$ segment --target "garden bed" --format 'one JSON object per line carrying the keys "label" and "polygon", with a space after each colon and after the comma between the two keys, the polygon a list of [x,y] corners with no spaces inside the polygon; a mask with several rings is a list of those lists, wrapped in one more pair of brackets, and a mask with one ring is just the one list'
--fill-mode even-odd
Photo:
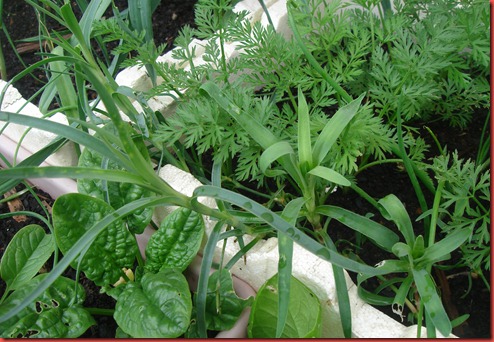
{"label": "garden bed", "polygon": [[[467,313],[471,316],[464,324],[454,330],[454,334],[460,337],[490,337],[490,293],[486,290],[482,280],[466,268],[455,268],[453,269],[435,273],[435,279],[443,295],[443,303],[451,319]],[[378,199],[393,193],[403,202],[412,220],[420,216],[421,210],[406,172],[396,164],[385,164],[373,167],[359,174],[356,179],[357,184],[369,194]],[[458,150],[458,157],[475,159],[485,121],[485,115],[480,110],[466,129],[453,129],[443,122],[427,123],[415,123],[416,127],[428,126],[440,141],[442,146],[447,145],[449,151]],[[177,31],[184,23],[193,23],[192,2],[182,2],[159,6],[153,18],[153,23],[157,29],[155,36],[159,42],[171,42]],[[381,254],[383,250],[368,242],[359,246],[354,232],[338,224],[331,225],[330,234],[340,250],[345,253],[351,252],[356,254],[369,265],[374,265],[390,256]],[[385,222],[376,210],[359,196],[350,190],[344,192],[339,189],[329,197],[328,204],[337,205],[363,215],[373,213],[378,221]],[[98,321],[98,327],[90,329],[83,337],[115,337],[113,329],[106,330],[109,324],[115,324],[111,318],[101,316],[102,321]],[[27,222],[17,222],[13,219],[2,220],[0,224],[0,233],[5,234],[0,241],[6,244],[19,228],[25,226]],[[92,295],[87,298],[85,305],[92,307],[110,308],[115,301],[106,295]],[[40,85],[27,77],[15,84],[25,98],[29,98]],[[10,21],[8,27],[15,26],[16,19],[21,17],[16,11],[20,11],[24,14],[26,10],[20,3],[5,6],[4,13],[10,13]],[[21,70],[10,50],[4,45],[8,69],[14,74]],[[38,211],[37,204],[22,196],[24,209]],[[36,34],[35,31],[22,32],[16,29],[14,39],[20,39]],[[420,133],[431,146],[435,145],[425,129]],[[426,158],[432,158],[440,153],[433,146],[428,153]],[[29,64],[36,57],[31,53],[24,56]],[[388,310],[384,309],[392,317],[399,321],[399,317]],[[170,23],[177,24],[168,30],[161,30]],[[87,290],[91,290],[89,282],[81,280]],[[10,210],[6,204],[2,204],[2,213]],[[46,197],[47,209],[51,206],[52,200]],[[460,256],[454,252],[452,260],[458,261]],[[415,229],[419,235],[422,228],[417,225]],[[430,205],[434,198],[426,198]],[[109,298],[109,303],[103,304],[105,298]],[[486,278],[490,280],[490,273],[485,273]],[[0,250],[3,252],[6,245],[2,245]],[[39,78],[45,77],[40,73]]]}

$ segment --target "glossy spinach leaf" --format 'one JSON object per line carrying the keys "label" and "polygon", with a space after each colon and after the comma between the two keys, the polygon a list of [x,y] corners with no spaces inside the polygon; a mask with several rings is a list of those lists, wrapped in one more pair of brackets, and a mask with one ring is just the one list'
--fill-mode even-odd
{"label": "glossy spinach leaf", "polygon": [[206,321],[208,330],[222,331],[231,329],[238,319],[243,310],[252,303],[252,298],[245,300],[238,297],[234,291],[232,277],[228,270],[224,269],[220,271],[217,271],[210,275],[208,282],[208,291],[206,299]]}
{"label": "glossy spinach leaf", "polygon": [[178,269],[164,269],[155,274],[147,272],[142,278],[140,283],[128,283],[118,298],[114,315],[115,320],[124,333],[137,338],[174,338],[184,334],[190,323],[192,308],[192,300],[187,280]]}
{"label": "glossy spinach leaf", "polygon": [[[90,178],[77,180],[78,193],[87,194],[104,200],[115,209],[119,208],[138,199],[145,197],[149,197],[152,195],[151,191],[135,184],[127,183],[108,182],[104,180]],[[86,148],[82,153],[79,159],[79,166],[84,167],[98,167],[110,170],[120,170],[124,169],[115,162],[102,157],[102,155],[88,148]],[[127,217],[126,221],[130,230],[134,233],[139,234],[143,232],[144,228],[148,225],[152,218],[153,208],[147,208],[135,212]],[[109,128],[104,129],[109,130]]]}
{"label": "glossy spinach leaf", "polygon": [[[305,285],[292,275],[290,289],[290,298],[288,306],[288,313],[284,329],[280,338],[316,338],[321,336],[321,314],[322,308],[319,300],[313,292]],[[248,336],[251,338],[274,338],[276,332],[278,309],[278,275],[276,274],[265,283],[260,289],[254,301],[248,325]]]}
{"label": "glossy spinach leaf", "polygon": [[[10,338],[34,337],[41,338],[73,338],[78,337],[84,333],[90,326],[95,324],[94,320],[87,310],[82,307],[85,297],[84,287],[70,279],[63,277],[59,277],[55,282],[32,303],[12,318],[4,322],[0,323],[0,336]],[[43,279],[48,274],[44,274],[35,277],[25,286],[15,291],[4,301],[0,307],[0,316],[18,305]]]}
{"label": "glossy spinach leaf", "polygon": [[47,235],[41,226],[33,224],[24,227],[17,232],[8,245],[0,262],[0,274],[2,279],[6,282],[7,286],[6,291],[15,290],[23,286],[36,275],[45,262],[47,261],[54,251],[54,241],[52,235]]}
{"label": "glossy spinach leaf", "polygon": [[182,271],[187,267],[196,255],[201,245],[205,229],[203,218],[200,214],[185,208],[178,208],[166,217],[162,222],[159,229],[152,235],[146,247],[146,270],[153,272],[159,271],[162,267],[171,268],[176,268]]}
{"label": "glossy spinach leaf", "polygon": [[[123,268],[132,268],[138,251],[137,245],[134,238],[126,228],[123,222],[119,221],[110,225],[99,234],[86,253],[81,263],[81,269],[96,285],[101,286],[115,283],[120,277],[124,275]],[[104,217],[114,212],[114,209],[102,200],[83,194],[72,193],[60,196],[55,202],[52,209],[55,239],[62,253],[66,253],[90,228]],[[72,267],[77,268],[78,260],[71,262]]]}

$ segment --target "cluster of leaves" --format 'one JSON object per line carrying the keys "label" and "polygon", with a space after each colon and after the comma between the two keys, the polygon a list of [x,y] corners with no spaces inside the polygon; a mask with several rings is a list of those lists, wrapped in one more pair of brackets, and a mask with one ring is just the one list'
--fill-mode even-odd
{"label": "cluster of leaves", "polygon": [[[400,110],[405,121],[443,120],[454,126],[465,127],[471,120],[475,108],[489,108],[488,64],[489,56],[489,7],[485,1],[459,1],[439,0],[424,2],[416,1],[396,2],[394,14],[383,13],[378,1],[353,1],[361,7],[341,11],[344,7],[340,1],[334,1],[328,6],[322,6],[323,0],[312,0],[305,11],[300,11],[300,20],[306,23],[304,35],[313,54],[325,67],[327,71],[355,96],[366,91],[381,116],[386,116],[390,122],[396,122],[395,111]],[[379,9],[379,17],[375,14]]]}
{"label": "cluster of leaves", "polygon": [[[441,205],[441,211],[444,216],[441,228],[446,234],[457,230],[466,228],[472,232],[467,242],[461,246],[462,262],[475,272],[482,276],[483,271],[490,271],[490,210],[489,206],[490,196],[490,171],[487,163],[476,165],[473,161],[460,159],[456,151],[451,154],[444,153],[442,156],[435,158],[431,168],[439,181],[444,181],[446,185],[442,195],[443,201]],[[489,282],[484,278],[489,289]]]}
{"label": "cluster of leaves", "polygon": [[[177,40],[178,47],[173,52],[174,63],[162,63],[163,72],[173,75],[170,79],[179,79],[175,87],[187,87],[187,100],[177,102],[176,114],[166,120],[155,133],[156,140],[171,146],[180,139],[189,148],[194,146],[199,154],[212,151],[215,159],[223,162],[236,159],[234,177],[238,180],[256,180],[262,184],[265,177],[256,163],[263,149],[249,137],[247,132],[238,129],[231,117],[212,100],[197,90],[204,80],[213,79],[222,83],[221,91],[231,95],[238,107],[250,114],[277,136],[291,142],[296,150],[297,115],[293,89],[302,89],[309,105],[309,111],[313,124],[311,128],[312,138],[316,137],[333,113],[327,110],[337,103],[335,92],[303,60],[303,54],[294,40],[288,40],[271,26],[263,26],[259,21],[253,24],[247,20],[245,12],[235,13],[228,8],[223,14],[223,19],[203,14],[215,11],[213,3],[199,0],[197,7],[197,29],[184,28]],[[390,150],[394,135],[373,113],[371,106],[364,106],[339,139],[332,152],[327,158],[326,165],[344,174],[356,172],[358,159],[372,156],[380,158]],[[227,59],[225,41],[229,41],[238,50],[237,55]],[[164,82],[152,91],[163,94],[171,91],[171,85]],[[210,64],[199,64],[194,55],[196,48],[204,48],[203,61]],[[178,69],[177,65],[189,64],[189,70]],[[194,36],[207,39],[201,42],[193,41]],[[213,26],[217,29],[216,34],[211,36],[211,30]]]}

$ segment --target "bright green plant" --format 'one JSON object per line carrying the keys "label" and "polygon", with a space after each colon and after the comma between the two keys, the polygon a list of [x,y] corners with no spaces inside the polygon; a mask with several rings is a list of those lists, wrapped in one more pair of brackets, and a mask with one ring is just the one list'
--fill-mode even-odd
{"label": "bright green plant", "polygon": [[[292,276],[290,285],[292,292],[288,306],[288,319],[281,335],[284,338],[315,338],[320,337],[321,331],[321,306],[318,299],[312,291],[296,278]],[[275,335],[278,309],[278,275],[275,275],[264,283],[264,285],[260,288],[253,305],[249,323],[248,334],[249,338],[260,338],[271,337]],[[305,311],[309,313],[301,317],[297,317],[297,310]]]}
{"label": "bright green plant", "polygon": [[[48,1],[41,2],[51,9],[31,3],[39,10],[50,14],[73,33],[70,42],[56,35],[48,39],[57,47],[51,56],[29,69],[50,64],[55,75],[53,82],[71,126],[67,126],[14,113],[0,112],[0,120],[46,130],[62,137],[12,169],[0,170],[1,188],[7,190],[22,178],[43,177],[70,177],[78,179],[80,194],[63,195],[54,207],[55,241],[65,256],[27,292],[14,292],[0,305],[0,325],[31,309],[35,300],[52,288],[69,265],[83,272],[117,300],[114,316],[120,327],[117,336],[148,337],[206,337],[207,329],[226,329],[247,303],[234,298],[227,269],[233,264],[219,265],[216,275],[210,275],[216,243],[234,235],[242,245],[242,234],[257,235],[234,259],[238,259],[266,234],[275,234],[279,237],[278,295],[275,327],[273,337],[281,337],[294,324],[288,314],[293,293],[291,264],[294,242],[333,264],[344,334],[351,337],[351,315],[343,269],[360,273],[360,293],[368,300],[375,298],[364,290],[366,278],[388,274],[407,274],[406,279],[394,278],[396,295],[388,304],[415,306],[407,297],[416,287],[420,302],[416,311],[419,324],[424,316],[431,337],[436,328],[446,336],[452,331],[430,275],[431,267],[465,242],[472,231],[461,226],[436,244],[436,228],[442,224],[439,218],[443,182],[435,187],[418,162],[424,149],[406,134],[403,122],[414,99],[401,87],[392,88],[394,102],[382,104],[374,95],[376,89],[364,89],[361,84],[371,84],[371,72],[361,73],[374,61],[364,61],[370,54],[381,62],[388,60],[380,46],[388,43],[403,48],[409,42],[410,33],[394,36],[386,30],[388,41],[378,41],[388,24],[400,27],[400,16],[382,15],[369,21],[371,26],[352,30],[345,21],[336,26],[338,3],[317,14],[303,1],[289,1],[289,21],[295,38],[287,40],[270,28],[247,22],[244,13],[234,14],[231,1],[200,1],[197,10],[198,30],[184,29],[173,57],[190,65],[189,71],[155,60],[161,50],[151,42],[141,44],[147,28],[134,20],[133,31],[119,15],[94,27],[86,20],[77,21],[68,4],[59,7]],[[358,188],[351,177],[372,158],[385,163],[385,154],[392,151],[405,166],[426,216],[424,236],[416,236],[403,205],[392,195],[377,202]],[[146,95],[117,85],[113,77],[115,63],[108,67],[95,56],[91,47],[92,36],[108,40],[122,40],[117,55],[137,50],[139,62],[164,80]],[[340,255],[330,237],[332,219],[340,220],[387,251],[394,253],[399,260],[387,260],[375,268]],[[325,204],[333,188],[351,186],[377,207],[398,227],[405,241],[389,229],[365,217]],[[153,162],[160,167],[166,160],[195,171],[208,184],[197,189],[191,198],[179,193],[158,177]],[[205,242],[197,293],[192,299],[181,273],[202,244],[202,214],[218,221]],[[147,261],[141,259],[133,237],[150,222],[150,212],[155,206],[181,206],[162,223],[146,249]],[[35,167],[68,139],[83,147],[77,167]],[[178,98],[176,115],[166,119],[148,108],[145,97],[158,94]],[[258,188],[270,199],[266,206],[225,187],[231,179],[235,190],[241,189],[239,181],[257,181],[258,185],[275,184],[276,189]],[[194,35],[206,38],[204,60],[212,64],[194,65],[195,47],[189,44]],[[94,116],[95,107],[86,97],[88,88],[95,90],[105,109],[98,109],[100,117]],[[236,41],[243,50],[237,57],[227,61],[226,40]],[[168,299],[174,302],[179,324],[171,325],[168,312],[161,309]],[[421,191],[419,180],[437,197],[430,212]],[[110,1],[89,3],[87,11],[100,17]],[[334,30],[341,36],[331,44],[313,33]],[[203,195],[217,200],[218,209],[208,208],[196,200]],[[211,172],[206,171],[201,154],[212,153],[214,161]],[[148,317],[140,316],[133,306],[152,306]],[[225,304],[233,314],[215,316]],[[129,98],[139,101],[143,112],[136,111]],[[392,119],[396,132],[383,123],[383,119]],[[374,8],[376,1],[366,1],[362,7]],[[122,120],[120,111],[130,119],[130,124]],[[3,306],[13,297],[16,305]],[[410,74],[398,82],[412,81]],[[310,21],[321,21],[313,30]],[[104,255],[105,263],[95,262]],[[167,322],[159,327],[154,321]],[[133,269],[134,278],[125,269]],[[186,149],[179,145],[182,137]]]}
{"label": "bright green plant", "polygon": [[439,184],[442,184],[440,211],[441,215],[440,227],[443,232],[451,234],[460,229],[470,229],[472,233],[467,242],[460,247],[462,258],[461,263],[467,266],[482,278],[487,288],[490,289],[490,284],[484,275],[484,271],[489,273],[490,269],[490,211],[489,207],[490,195],[490,172],[488,168],[489,160],[480,165],[476,165],[473,161],[460,159],[456,151],[452,153],[446,153],[435,159],[431,168],[434,172]]}

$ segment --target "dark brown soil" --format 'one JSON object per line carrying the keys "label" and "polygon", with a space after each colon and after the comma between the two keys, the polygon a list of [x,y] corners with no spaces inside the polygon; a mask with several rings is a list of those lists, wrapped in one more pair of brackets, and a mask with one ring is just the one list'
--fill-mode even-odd
{"label": "dark brown soil", "polygon": [[[452,293],[445,305],[456,310],[459,315],[469,313],[470,317],[464,325],[454,331],[458,336],[468,338],[487,338],[491,336],[490,295],[480,279],[472,279],[472,289],[468,292],[468,272],[464,268],[445,271],[447,281],[440,290],[445,293],[447,284]],[[377,199],[393,192],[402,200],[413,220],[421,213],[407,174],[395,165],[388,164],[363,171],[358,177],[358,184],[367,192]],[[168,0],[161,3],[153,17],[155,41],[168,43],[170,48],[179,29],[185,24],[193,24],[193,10],[194,0]],[[474,159],[485,117],[479,114],[474,120],[471,126],[465,130],[453,130],[447,124],[439,123],[428,124],[442,144],[447,144],[449,150],[459,149],[460,157],[469,157]],[[16,45],[19,40],[35,36],[38,30],[36,20],[25,20],[35,14],[32,8],[23,1],[5,1],[4,6],[4,24]],[[379,249],[369,242],[362,246],[363,253],[353,247],[357,242],[354,234],[343,226],[335,224],[331,229],[334,234],[333,239],[340,242],[338,247],[355,252],[367,263],[372,265],[388,257]],[[349,191],[336,193],[330,199],[331,204],[336,204],[361,214],[374,213],[376,219],[384,221],[372,207],[358,196]],[[28,221],[18,222],[11,218],[0,220],[0,257],[8,242],[17,231],[28,223],[42,223],[27,217]],[[82,282],[86,289],[87,294],[86,307],[111,308],[115,303],[112,298],[98,293],[98,289],[87,279],[82,278]],[[99,325],[90,328],[82,337],[114,337],[116,325],[112,317],[106,316],[95,316]],[[4,34],[0,32],[0,37],[6,61],[9,78],[15,75],[24,68],[15,55]],[[32,96],[40,87],[45,77],[41,70],[36,75],[39,81],[27,76],[14,84],[26,99]],[[44,214],[40,207],[30,194],[20,196],[24,209]],[[41,58],[35,53],[31,52],[21,55],[25,64],[30,65]],[[49,197],[41,193],[47,209],[54,203]],[[0,204],[0,214],[10,211],[7,204]],[[5,290],[5,284],[0,279],[0,294]],[[117,1],[117,5],[125,7],[127,1]],[[437,150],[431,148],[430,156],[437,154]],[[384,307],[391,317],[399,318]],[[422,227],[417,223],[416,229],[419,233]],[[67,271],[69,277],[74,271]],[[427,137],[425,130],[423,137]]]}

